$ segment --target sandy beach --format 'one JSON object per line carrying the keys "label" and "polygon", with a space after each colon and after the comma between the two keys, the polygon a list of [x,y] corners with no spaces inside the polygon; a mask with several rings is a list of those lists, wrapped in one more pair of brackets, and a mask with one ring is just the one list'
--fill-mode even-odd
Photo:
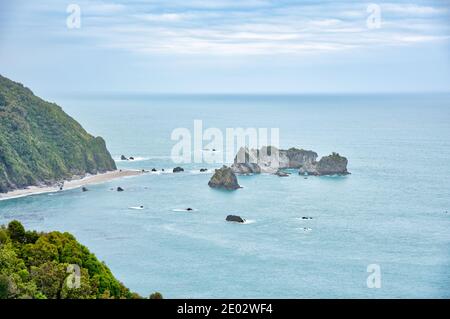
{"label": "sandy beach", "polygon": [[[135,176],[143,174],[143,171],[131,170],[118,170],[109,172],[95,175],[88,175],[82,178],[78,179],[73,179],[69,181],[65,181],[63,191],[78,188],[85,186],[107,182],[116,179],[126,177]],[[20,189],[8,192],[9,193],[0,193],[0,201],[5,200],[22,197],[39,194],[56,192],[60,191],[59,186],[56,185],[52,186],[31,186],[25,189]]]}

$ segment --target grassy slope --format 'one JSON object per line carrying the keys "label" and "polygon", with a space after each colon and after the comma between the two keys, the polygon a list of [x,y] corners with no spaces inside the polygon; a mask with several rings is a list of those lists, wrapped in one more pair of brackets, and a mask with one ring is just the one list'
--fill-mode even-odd
{"label": "grassy slope", "polygon": [[94,174],[100,172],[115,170],[116,166],[107,149],[104,140],[100,137],[94,137],[89,134],[73,119],[65,113],[58,105],[47,102],[34,95],[29,89],[0,75],[0,192],[42,183],[49,183],[76,175],[88,173]]}

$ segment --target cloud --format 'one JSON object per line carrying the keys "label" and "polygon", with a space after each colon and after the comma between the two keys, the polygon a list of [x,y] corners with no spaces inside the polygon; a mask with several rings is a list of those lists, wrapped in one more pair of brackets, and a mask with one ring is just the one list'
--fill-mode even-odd
{"label": "cloud", "polygon": [[402,45],[433,41],[448,41],[450,33],[448,18],[447,6],[425,6],[412,3],[397,2],[381,3],[382,28],[378,29],[368,29],[366,22],[368,17],[367,4],[350,1],[326,1],[252,0],[213,0],[209,1],[191,0],[135,0],[131,3],[120,1],[113,3],[83,0],[80,5],[83,13],[83,27],[79,34],[100,46],[142,53],[215,55],[228,54],[246,55],[259,54],[276,54],[280,53],[297,54],[346,50],[364,47]]}

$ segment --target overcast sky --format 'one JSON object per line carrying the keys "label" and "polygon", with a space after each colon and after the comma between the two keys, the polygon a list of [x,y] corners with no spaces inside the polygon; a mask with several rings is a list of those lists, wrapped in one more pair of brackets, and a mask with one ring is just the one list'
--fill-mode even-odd
{"label": "overcast sky", "polygon": [[[381,10],[380,29],[369,17],[377,7],[363,1],[225,0],[139,0],[125,1],[70,0],[10,1],[0,0],[0,74],[25,84],[39,94],[50,97],[68,93],[248,93],[324,93],[409,92],[450,91],[450,1],[404,1],[374,2]],[[68,28],[68,4],[77,4],[81,10],[81,28]]]}

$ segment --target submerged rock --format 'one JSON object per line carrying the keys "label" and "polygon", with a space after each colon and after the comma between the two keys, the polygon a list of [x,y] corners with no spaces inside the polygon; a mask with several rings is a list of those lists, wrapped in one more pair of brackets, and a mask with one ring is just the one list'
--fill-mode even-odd
{"label": "submerged rock", "polygon": [[208,184],[210,187],[215,188],[220,188],[228,190],[237,190],[235,189],[241,188],[238,182],[237,178],[235,174],[231,168],[224,165],[221,169],[216,169],[214,174],[211,178]]}
{"label": "submerged rock", "polygon": [[230,222],[234,222],[243,223],[245,222],[245,219],[241,218],[240,216],[234,215],[229,215],[226,217],[226,221]]}
{"label": "submerged rock", "polygon": [[176,167],[173,169],[173,173],[183,172],[184,170],[184,169],[180,167]]}
{"label": "submerged rock", "polygon": [[82,187],[82,192],[86,192],[89,190],[85,187]]}
{"label": "submerged rock", "polygon": [[280,177],[287,177],[291,174],[289,174],[281,170],[279,170],[274,174]]}

